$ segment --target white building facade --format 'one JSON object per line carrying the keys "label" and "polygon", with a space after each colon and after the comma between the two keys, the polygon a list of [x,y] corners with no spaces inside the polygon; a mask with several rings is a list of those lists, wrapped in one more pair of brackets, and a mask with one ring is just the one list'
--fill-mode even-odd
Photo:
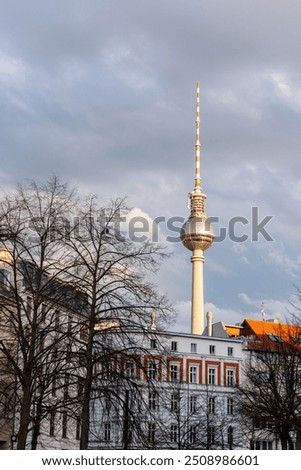
{"label": "white building facade", "polygon": [[[96,383],[91,403],[91,428],[89,449],[120,448],[223,449],[235,449],[243,447],[241,422],[237,404],[237,386],[242,379],[242,339],[209,337],[182,333],[152,332],[148,335],[133,331],[128,331],[129,346],[126,350],[110,358],[110,363],[106,386],[99,388]],[[110,343],[114,344],[114,336],[118,337],[118,331],[110,332]],[[105,375],[100,372],[103,385]],[[106,364],[104,374],[108,369]]]}

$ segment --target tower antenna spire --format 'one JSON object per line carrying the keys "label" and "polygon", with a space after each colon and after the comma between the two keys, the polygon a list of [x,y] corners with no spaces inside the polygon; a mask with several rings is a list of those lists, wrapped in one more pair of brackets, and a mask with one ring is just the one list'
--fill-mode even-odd
{"label": "tower antenna spire", "polygon": [[195,180],[194,189],[189,194],[189,206],[190,214],[187,221],[183,225],[181,233],[181,239],[184,246],[192,252],[191,263],[192,261],[192,292],[191,315],[191,334],[202,334],[204,330],[204,287],[203,278],[204,252],[212,245],[214,237],[214,232],[207,218],[205,210],[205,204],[206,196],[203,192],[201,186],[200,159],[200,111],[199,107],[200,101],[200,85],[197,81],[196,106],[196,132],[195,155]]}
{"label": "tower antenna spire", "polygon": [[197,191],[201,192],[201,185],[200,162],[200,153],[201,149],[200,138],[200,83],[201,82],[197,81],[196,86],[196,132],[195,155],[195,185],[194,190]]}

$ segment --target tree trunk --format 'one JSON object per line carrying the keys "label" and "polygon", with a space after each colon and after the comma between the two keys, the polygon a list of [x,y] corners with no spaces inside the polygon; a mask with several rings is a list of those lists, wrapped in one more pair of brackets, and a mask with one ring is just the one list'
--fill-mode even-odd
{"label": "tree trunk", "polygon": [[29,387],[25,386],[23,390],[23,396],[20,417],[20,422],[18,431],[17,450],[26,450],[26,445],[28,430],[30,422],[31,397],[30,391]]}

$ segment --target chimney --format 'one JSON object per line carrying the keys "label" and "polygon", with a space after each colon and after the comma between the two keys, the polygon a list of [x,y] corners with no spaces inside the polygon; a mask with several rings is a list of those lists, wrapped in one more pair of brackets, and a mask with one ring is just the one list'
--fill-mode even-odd
{"label": "chimney", "polygon": [[151,315],[151,324],[150,328],[153,330],[156,330],[157,328],[157,317],[156,312],[152,312]]}
{"label": "chimney", "polygon": [[207,316],[206,314],[207,320],[207,332],[208,336],[212,336],[213,317],[213,316],[212,312],[207,312]]}

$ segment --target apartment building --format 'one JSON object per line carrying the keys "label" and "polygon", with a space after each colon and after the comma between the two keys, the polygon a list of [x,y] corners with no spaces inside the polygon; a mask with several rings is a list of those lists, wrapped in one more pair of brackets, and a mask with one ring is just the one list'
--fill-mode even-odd
{"label": "apartment building", "polygon": [[[99,371],[102,381],[102,389],[95,384],[94,395],[91,401],[91,416],[90,449],[113,448],[168,448],[189,449],[197,448],[220,449],[242,448],[242,436],[239,411],[237,405],[237,386],[242,379],[242,355],[243,341],[239,338],[202,336],[183,333],[165,332],[152,332],[127,331],[128,345],[124,345],[124,350],[110,358],[110,365],[102,363],[103,374]],[[118,337],[118,330],[106,333],[106,339],[112,346]]]}
{"label": "apartment building", "polygon": [[23,261],[14,265],[10,252],[2,247],[0,251],[0,415],[0,445],[2,449],[16,448],[18,439],[23,438],[27,449],[68,449],[79,448],[79,418],[80,368],[78,364],[78,352],[82,333],[80,328],[83,311],[83,302],[78,293],[59,282],[44,276],[42,281],[40,291],[34,285],[37,281],[37,270],[33,264]]}

